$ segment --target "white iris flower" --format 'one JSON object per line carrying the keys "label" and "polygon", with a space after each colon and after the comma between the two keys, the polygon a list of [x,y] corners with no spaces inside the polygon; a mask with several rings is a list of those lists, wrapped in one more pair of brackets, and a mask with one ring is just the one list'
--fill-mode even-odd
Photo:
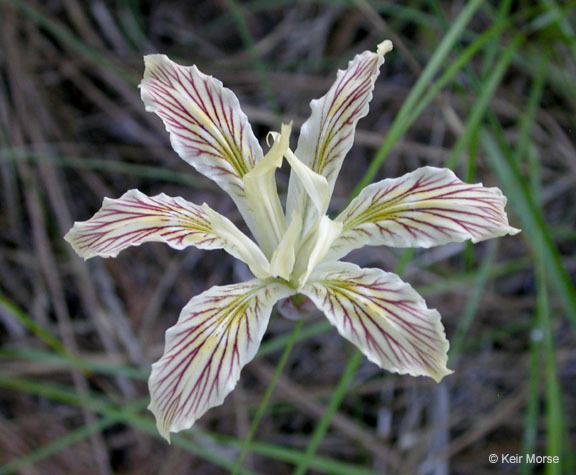
{"label": "white iris flower", "polygon": [[[164,355],[153,365],[149,383],[151,398],[149,409],[154,413],[160,433],[169,440],[170,433],[187,429],[210,408],[219,405],[236,384],[242,368],[255,356],[276,301],[299,294],[308,297],[344,337],[357,346],[370,360],[385,369],[402,374],[425,375],[439,381],[451,371],[446,368],[448,344],[438,311],[427,308],[423,298],[395,274],[338,261],[350,251],[368,244],[398,247],[426,247],[469,240],[475,242],[519,231],[509,226],[504,209],[506,199],[499,189],[463,183],[450,170],[424,167],[397,179],[386,179],[366,187],[334,221],[326,215],[331,194],[345,155],[352,146],[357,121],[367,114],[374,84],[392,42],[384,40],[375,52],[365,51],[354,58],[323,97],[311,102],[312,115],[303,125],[295,152],[289,148],[291,125],[283,125],[279,133],[272,133],[273,144],[265,156],[235,95],[219,81],[193,67],[182,67],[163,55],[146,56],[144,78],[140,86],[145,108],[162,118],[175,151],[201,173],[212,179],[232,197],[256,241],[249,238],[224,216],[209,207],[162,194],[151,197],[132,189],[116,200],[105,198],[102,208],[88,222],[77,222],[65,238],[85,260],[94,256],[113,257],[127,247],[157,240],[179,250],[192,245],[202,249],[224,249],[248,265],[255,278],[246,282],[212,288],[195,297],[184,307],[176,324],[167,331]],[[285,158],[292,167],[285,210],[276,190],[275,172]]]}

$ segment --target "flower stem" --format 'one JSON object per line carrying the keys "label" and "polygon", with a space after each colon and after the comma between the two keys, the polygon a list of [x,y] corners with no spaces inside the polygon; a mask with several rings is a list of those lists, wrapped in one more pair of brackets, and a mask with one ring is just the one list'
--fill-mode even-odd
{"label": "flower stem", "polygon": [[250,428],[249,433],[242,446],[241,452],[236,462],[233,473],[235,475],[240,471],[243,461],[250,449],[251,443],[261,420],[266,410],[269,401],[280,375],[282,372],[287,362],[293,346],[297,340],[298,335],[302,325],[302,321],[298,321],[285,348],[264,396],[262,401],[257,410]]}
{"label": "flower stem", "polygon": [[292,475],[305,475],[321,441],[326,433],[334,415],[337,411],[342,401],[346,394],[350,384],[363,359],[363,355],[360,351],[356,350],[350,358],[344,372],[324,414],[322,418],[316,427],[315,431],[309,443],[304,456]]}

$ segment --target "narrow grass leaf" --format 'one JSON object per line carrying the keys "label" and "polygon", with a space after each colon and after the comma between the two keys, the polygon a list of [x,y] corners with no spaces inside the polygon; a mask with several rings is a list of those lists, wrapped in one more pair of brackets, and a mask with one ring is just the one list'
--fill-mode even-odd
{"label": "narrow grass leaf", "polygon": [[306,451],[292,475],[304,475],[310,467],[316,452],[332,420],[348,390],[350,384],[364,357],[360,351],[356,350],[350,358],[342,376],[332,395],[326,411],[317,425],[315,430],[308,444]]}
{"label": "narrow grass leaf", "polygon": [[61,344],[59,340],[46,330],[39,325],[24,312],[19,309],[15,304],[5,297],[0,295],[0,309],[10,315],[43,342],[75,367],[85,372],[89,372],[89,369],[80,358],[71,353]]}
{"label": "narrow grass leaf", "polygon": [[[94,433],[102,431],[123,420],[122,416],[118,414],[116,415],[105,416],[94,422],[71,431],[64,436],[50,443],[35,450],[24,456],[10,462],[0,468],[0,475],[6,475],[10,473],[19,473],[24,469],[45,459],[53,456],[65,449],[70,447],[84,440]],[[124,406],[123,410],[125,413],[138,411],[146,407],[147,401],[147,397],[146,400],[141,400]]]}
{"label": "narrow grass leaf", "polygon": [[[155,438],[161,438],[151,417],[144,417],[130,411],[125,411],[123,407],[116,409],[114,405],[107,399],[90,396],[78,396],[72,389],[44,383],[33,382],[20,378],[8,377],[0,374],[0,387],[43,397],[65,404],[87,408],[107,417],[116,417],[124,423]],[[231,462],[224,458],[212,448],[205,447],[209,441],[221,443],[231,447],[239,447],[244,443],[238,439],[214,434],[197,429],[191,433],[196,439],[203,439],[203,444],[189,439],[192,436],[174,435],[172,439],[173,444],[180,447],[189,452],[231,471],[235,465]],[[322,457],[315,457],[310,463],[310,468],[325,473],[340,475],[346,475],[352,473],[362,475],[376,475],[358,466]],[[260,442],[253,442],[251,446],[252,452],[280,461],[295,464],[303,458],[303,452]],[[252,471],[242,468],[240,474],[254,474]],[[144,404],[144,401],[135,401],[134,404]]]}
{"label": "narrow grass leaf", "polygon": [[474,14],[482,4],[482,0],[471,0],[464,8],[452,24],[451,28],[444,37],[419,78],[415,84],[390,128],[384,141],[372,161],[367,171],[352,193],[351,198],[355,196],[369,183],[374,179],[380,166],[390,151],[407,129],[408,120],[422,95],[444,63],[446,59]]}
{"label": "narrow grass leaf", "polygon": [[29,19],[39,27],[44,29],[49,32],[62,42],[66,44],[78,53],[98,67],[112,72],[129,85],[137,85],[137,79],[97,50],[91,47],[77,37],[66,28],[44,15],[38,10],[30,6],[25,2],[17,0],[0,0],[0,3],[10,5],[17,11],[24,16]]}
{"label": "narrow grass leaf", "polygon": [[302,325],[302,321],[298,321],[285,347],[279,362],[278,363],[272,378],[268,385],[264,396],[257,410],[251,425],[248,436],[244,441],[240,454],[234,467],[233,474],[239,473],[243,460],[250,451],[251,445],[255,434],[258,428],[260,422],[268,406],[269,401],[273,393],[278,380],[287,362],[293,347],[296,341]]}
{"label": "narrow grass leaf", "polygon": [[493,170],[496,174],[516,212],[521,223],[521,227],[529,240],[535,253],[542,251],[552,286],[560,299],[564,310],[574,326],[576,326],[576,292],[568,274],[563,266],[559,253],[551,237],[550,232],[519,171],[514,159],[503,140],[496,141],[493,135],[484,129],[480,134],[481,142],[486,152],[486,156]]}
{"label": "narrow grass leaf", "polygon": [[483,262],[479,270],[475,271],[476,276],[474,284],[461,317],[458,320],[458,324],[455,333],[450,342],[450,361],[449,366],[453,367],[458,356],[461,353],[464,341],[472,324],[487,284],[494,261],[498,251],[498,241],[493,241],[489,243],[486,255],[483,258]]}
{"label": "narrow grass leaf", "polygon": [[507,47],[502,54],[483,85],[481,85],[481,92],[474,102],[474,106],[469,116],[463,133],[459,136],[457,141],[453,148],[447,163],[448,168],[454,169],[463,153],[473,137],[477,136],[479,128],[496,90],[509,66],[513,56],[520,46],[524,37],[519,35],[514,38]]}

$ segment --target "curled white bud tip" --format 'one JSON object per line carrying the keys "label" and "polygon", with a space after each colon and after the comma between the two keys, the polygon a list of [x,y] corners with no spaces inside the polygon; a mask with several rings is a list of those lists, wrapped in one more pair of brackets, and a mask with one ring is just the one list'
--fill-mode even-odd
{"label": "curled white bud tip", "polygon": [[389,52],[393,49],[393,43],[389,40],[385,40],[378,45],[377,49],[377,53],[382,56],[383,56]]}

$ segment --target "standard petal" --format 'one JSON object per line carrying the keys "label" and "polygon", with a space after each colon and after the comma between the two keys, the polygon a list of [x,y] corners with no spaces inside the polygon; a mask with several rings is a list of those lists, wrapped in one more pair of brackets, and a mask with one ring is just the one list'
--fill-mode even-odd
{"label": "standard petal", "polygon": [[166,55],[150,55],[145,57],[145,68],[144,77],[140,85],[142,98],[148,111],[154,112],[162,119],[170,137],[173,148],[186,161],[194,166],[197,170],[218,183],[234,200],[251,228],[252,224],[245,198],[243,176],[249,172],[262,157],[262,150],[252,131],[246,116],[241,109],[237,98],[232,91],[224,87],[220,81],[199,71],[196,66],[186,67],[174,63]]}
{"label": "standard petal", "polygon": [[[302,127],[295,155],[314,171],[326,177],[329,185],[329,196],[331,195],[335,182],[345,156],[353,144],[355,130],[357,122],[368,113],[368,105],[372,97],[373,87],[386,53],[392,49],[392,42],[384,41],[379,45],[376,53],[367,51],[356,56],[349,64],[347,69],[338,71],[336,81],[325,96],[311,102],[312,114]],[[293,172],[290,179],[287,202],[287,216],[294,210],[302,212],[306,205],[307,196]]]}
{"label": "standard petal", "polygon": [[289,280],[296,260],[296,246],[300,237],[302,226],[302,219],[297,213],[293,213],[290,225],[283,236],[277,248],[274,252],[270,264],[270,271],[271,275],[280,277],[286,280]]}
{"label": "standard petal", "polygon": [[397,275],[377,269],[363,269],[353,264],[345,263],[333,263],[320,266],[311,278],[309,283],[301,292],[309,297],[318,308],[322,310],[341,335],[353,343],[374,363],[385,369],[402,374],[429,376],[438,382],[445,376],[452,372],[446,368],[449,344],[446,338],[439,314],[436,310],[427,308],[424,299],[409,285],[403,282]]}
{"label": "standard petal", "polygon": [[76,222],[65,238],[80,256],[86,259],[96,256],[105,257],[114,257],[121,251],[130,246],[137,246],[145,242],[164,242],[177,249],[181,249],[193,245],[202,249],[213,249],[224,248],[226,243],[219,235],[214,232],[209,218],[202,208],[179,197],[170,197],[164,194],[149,197],[134,189],[127,192],[118,199],[105,198],[102,207],[90,220],[83,222]]}
{"label": "standard petal", "polygon": [[226,396],[235,387],[243,367],[255,356],[268,322],[272,307],[276,301],[293,293],[288,287],[276,281],[265,281],[256,279],[243,283],[212,288],[195,297],[184,307],[176,324],[167,331],[164,355],[153,365],[149,383],[151,398],[149,408],[155,415],[159,432],[168,440],[171,432],[177,432],[191,427],[197,419],[212,407],[222,404]]}
{"label": "standard petal", "polygon": [[[324,215],[319,220],[316,228],[311,235],[311,239],[307,240],[305,238],[299,253],[299,258],[295,267],[295,273],[299,276],[298,285],[299,288],[303,287],[306,283],[310,275],[330,250],[333,243],[341,233],[342,229],[342,223],[331,220],[328,216]],[[306,266],[302,273],[302,265]]]}
{"label": "standard petal", "polygon": [[[289,148],[285,155],[290,164],[292,172],[294,173],[308,198],[312,201],[318,215],[322,215],[327,211],[330,198],[330,186],[326,178],[313,170],[302,162]],[[309,210],[305,208],[300,210],[305,213]]]}
{"label": "standard petal", "polygon": [[254,275],[259,278],[265,278],[270,276],[270,264],[266,257],[258,246],[235,226],[233,222],[224,216],[211,209],[208,204],[204,203],[202,207],[210,221],[213,231],[226,243],[222,247],[233,256],[247,264]]}
{"label": "standard petal", "polygon": [[478,184],[468,184],[459,180],[451,170],[431,167],[424,167],[396,179],[386,179],[365,188],[335,220],[343,223],[343,233],[334,244],[329,255],[333,260],[341,257],[353,249],[366,245],[384,245],[396,247],[427,247],[468,240],[475,242],[508,234],[517,234],[519,230],[509,226],[505,210],[506,198],[498,188],[488,188]]}
{"label": "standard petal", "polygon": [[257,225],[255,231],[258,233],[256,237],[267,255],[270,256],[276,248],[286,230],[284,216],[277,190],[275,175],[277,169],[281,167],[284,155],[289,146],[289,141],[291,129],[291,124],[281,126],[281,134],[270,133],[274,138],[274,143],[263,159],[259,161],[251,171],[245,175],[243,179],[246,193],[246,197]]}

